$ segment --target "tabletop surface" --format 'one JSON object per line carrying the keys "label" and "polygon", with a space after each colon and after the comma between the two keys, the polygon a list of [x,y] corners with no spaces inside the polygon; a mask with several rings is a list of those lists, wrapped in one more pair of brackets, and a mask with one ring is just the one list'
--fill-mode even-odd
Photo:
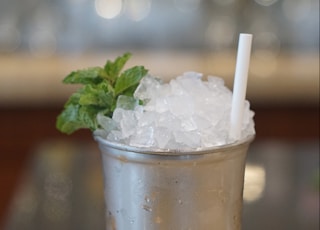
{"label": "tabletop surface", "polygon": [[[83,230],[92,229],[99,230],[105,227],[102,171],[99,151],[95,143],[87,143],[69,142],[65,140],[50,140],[37,147],[28,168],[23,177],[14,196],[4,230],[53,230],[57,229],[62,230],[72,229]],[[255,142],[251,145],[247,159],[244,191],[243,230],[287,230],[319,230],[319,144],[318,140],[299,142],[282,142],[271,140]]]}

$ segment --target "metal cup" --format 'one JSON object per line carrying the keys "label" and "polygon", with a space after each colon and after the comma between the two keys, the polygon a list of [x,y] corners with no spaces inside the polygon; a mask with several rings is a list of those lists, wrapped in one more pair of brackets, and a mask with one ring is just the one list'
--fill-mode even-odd
{"label": "metal cup", "polygon": [[245,162],[249,145],[253,137],[247,138],[236,143],[198,151],[153,151],[149,149],[133,147],[107,141],[98,136],[95,136],[101,150],[104,175],[104,191],[106,207],[106,230],[210,230],[214,229],[221,230],[241,230],[241,223]]}

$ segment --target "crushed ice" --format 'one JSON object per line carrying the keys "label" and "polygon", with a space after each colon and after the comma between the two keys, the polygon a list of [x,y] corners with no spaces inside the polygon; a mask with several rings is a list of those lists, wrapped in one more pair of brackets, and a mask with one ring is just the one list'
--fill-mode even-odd
{"label": "crushed ice", "polygon": [[[224,84],[223,80],[217,77],[209,76],[207,81],[202,81],[202,74],[194,72],[187,72],[168,83],[163,83],[158,79],[151,76],[147,76],[142,79],[134,94],[134,99],[124,96],[118,97],[117,107],[114,112],[112,119],[98,114],[97,120],[102,128],[94,132],[108,140],[138,147],[149,147],[157,149],[196,149],[210,147],[227,144],[234,141],[228,138],[229,124],[231,107],[232,93]],[[244,117],[242,127],[242,139],[255,133],[253,118],[254,114],[250,109],[250,104],[246,100]],[[138,100],[143,101],[143,105],[139,105]]]}

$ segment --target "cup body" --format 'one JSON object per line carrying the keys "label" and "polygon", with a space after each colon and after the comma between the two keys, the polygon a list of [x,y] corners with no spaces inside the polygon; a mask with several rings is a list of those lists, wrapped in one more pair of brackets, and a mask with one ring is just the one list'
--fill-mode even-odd
{"label": "cup body", "polygon": [[221,230],[241,230],[241,220],[245,163],[248,148],[253,137],[242,140],[234,144],[198,151],[153,151],[146,149],[127,146],[109,142],[99,137],[95,137],[99,144],[102,156],[104,179],[104,191],[106,207],[106,230],[210,230],[214,229]]}

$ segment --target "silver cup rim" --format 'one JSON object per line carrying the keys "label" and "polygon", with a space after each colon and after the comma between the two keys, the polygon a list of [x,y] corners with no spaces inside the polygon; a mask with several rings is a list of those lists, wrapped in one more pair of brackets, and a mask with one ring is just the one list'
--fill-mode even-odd
{"label": "silver cup rim", "polygon": [[105,147],[110,148],[116,149],[128,152],[130,152],[153,155],[166,155],[166,156],[170,155],[174,156],[183,155],[196,155],[211,154],[217,152],[222,152],[229,151],[233,149],[242,147],[243,146],[248,145],[254,140],[255,136],[256,135],[251,135],[237,141],[228,144],[205,148],[197,149],[184,149],[180,150],[164,149],[156,149],[148,147],[141,147],[131,146],[124,144],[116,142],[109,141],[98,135],[93,135],[94,139],[101,145]]}

